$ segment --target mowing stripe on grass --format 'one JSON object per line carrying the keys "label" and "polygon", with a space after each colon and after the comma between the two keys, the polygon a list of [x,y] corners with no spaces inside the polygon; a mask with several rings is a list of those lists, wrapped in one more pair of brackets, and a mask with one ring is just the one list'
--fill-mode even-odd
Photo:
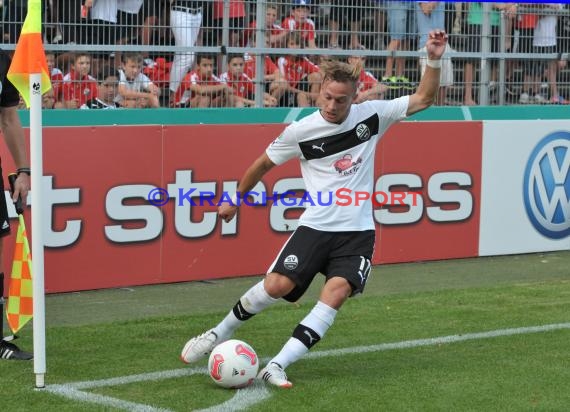
{"label": "mowing stripe on grass", "polygon": [[[146,381],[152,381],[208,373],[207,368],[200,368],[178,369],[91,381],[87,381],[56,385],[47,385],[44,390],[76,401],[93,403],[125,410],[139,412],[165,412],[169,410],[121,400],[116,398],[84,392],[81,390]],[[570,322],[537,326],[503,329],[484,332],[454,335],[365,346],[310,352],[302,359],[316,359],[326,357],[365,353],[453,343],[465,341],[545,332],[566,329],[570,329]],[[228,410],[242,410],[270,397],[271,393],[262,383],[258,383],[248,388],[238,390],[232,399],[223,403],[201,411],[202,412],[220,412]],[[270,358],[264,358],[262,362],[267,362]]]}

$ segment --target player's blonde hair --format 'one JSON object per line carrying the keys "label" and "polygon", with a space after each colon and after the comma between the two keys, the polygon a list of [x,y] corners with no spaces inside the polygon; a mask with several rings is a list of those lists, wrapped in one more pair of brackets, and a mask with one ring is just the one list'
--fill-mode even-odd
{"label": "player's blonde hair", "polygon": [[351,65],[347,63],[336,60],[329,60],[324,62],[319,66],[323,76],[323,82],[327,80],[344,83],[351,83],[356,86],[362,69],[361,65]]}

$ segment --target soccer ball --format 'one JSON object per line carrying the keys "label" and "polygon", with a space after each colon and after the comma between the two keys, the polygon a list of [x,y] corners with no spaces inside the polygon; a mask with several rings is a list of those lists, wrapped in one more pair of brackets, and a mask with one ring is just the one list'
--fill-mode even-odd
{"label": "soccer ball", "polygon": [[251,384],[256,376],[259,368],[259,362],[256,353],[252,347],[243,341],[233,339],[224,342],[216,346],[210,355],[208,363],[208,370],[211,377],[215,383],[224,388],[242,388]]}

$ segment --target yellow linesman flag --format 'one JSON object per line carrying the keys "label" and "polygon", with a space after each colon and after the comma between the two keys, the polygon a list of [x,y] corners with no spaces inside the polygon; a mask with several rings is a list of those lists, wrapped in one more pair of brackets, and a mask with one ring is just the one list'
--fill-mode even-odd
{"label": "yellow linesman flag", "polygon": [[[51,89],[50,73],[49,73],[42,41],[41,26],[41,0],[28,0],[28,11],[17,44],[7,76],[10,81],[20,93],[28,108],[30,107],[30,92],[43,94]],[[29,78],[31,73],[41,73],[41,86],[33,84],[33,90],[30,91]]]}
{"label": "yellow linesman flag", "polygon": [[6,312],[8,322],[11,329],[14,334],[18,332],[33,316],[33,297],[32,274],[32,265],[30,249],[27,237],[24,219],[22,213],[19,216],[19,225],[17,233],[11,277],[8,295],[8,302]]}

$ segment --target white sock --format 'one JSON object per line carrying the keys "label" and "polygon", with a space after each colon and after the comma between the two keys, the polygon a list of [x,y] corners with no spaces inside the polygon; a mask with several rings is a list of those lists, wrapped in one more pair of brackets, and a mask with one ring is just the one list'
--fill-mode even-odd
{"label": "white sock", "polygon": [[309,351],[309,349],[323,337],[334,321],[337,311],[331,307],[319,301],[311,311],[300,323],[295,329],[291,338],[286,343],[281,350],[270,362],[274,362],[280,365],[284,369],[288,366],[296,361]]}
{"label": "white sock", "polygon": [[227,340],[234,332],[238,328],[247,320],[264,309],[279,300],[271,297],[264,289],[264,281],[262,280],[247,291],[240,299],[224,319],[214,328],[214,332],[218,337],[219,340]]}

